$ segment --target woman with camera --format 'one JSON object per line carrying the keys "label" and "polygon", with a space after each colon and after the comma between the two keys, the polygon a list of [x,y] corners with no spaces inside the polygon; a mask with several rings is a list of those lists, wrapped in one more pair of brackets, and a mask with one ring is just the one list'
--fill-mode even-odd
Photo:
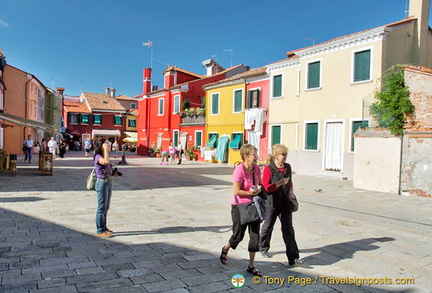
{"label": "woman with camera", "polygon": [[110,161],[109,153],[111,146],[108,140],[102,139],[97,141],[95,145],[95,151],[94,159],[95,173],[97,178],[96,182],[95,187],[97,193],[98,203],[96,214],[96,220],[97,236],[108,238],[112,236],[113,231],[109,229],[106,225],[107,219],[107,213],[110,206],[111,197],[112,193],[112,182],[113,170]]}

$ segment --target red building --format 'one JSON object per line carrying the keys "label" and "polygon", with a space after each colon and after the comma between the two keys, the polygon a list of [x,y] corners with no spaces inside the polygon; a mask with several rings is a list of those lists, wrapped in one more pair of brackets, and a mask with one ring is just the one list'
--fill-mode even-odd
{"label": "red building", "polygon": [[77,101],[64,101],[64,117],[66,132],[73,136],[73,141],[80,141],[82,143],[88,138],[92,140],[96,140],[100,137],[108,138],[112,143],[117,139],[120,146],[125,136],[127,111],[115,97],[115,90],[111,88],[107,88],[107,94],[83,92]]}
{"label": "red building", "polygon": [[179,141],[181,141],[185,149],[195,146],[202,146],[205,129],[205,120],[191,121],[184,121],[180,114],[181,110],[188,109],[194,110],[203,108],[203,100],[205,97],[205,93],[202,87],[206,84],[220,80],[248,70],[244,65],[239,65],[225,70],[213,60],[210,59],[203,62],[207,69],[207,75],[203,76],[172,66],[168,66],[164,73],[164,88],[151,91],[151,69],[148,68],[144,69],[143,89],[143,93],[140,97],[139,105],[138,126],[138,154],[143,155],[147,155],[150,147],[154,145],[162,150],[167,149],[172,141],[176,147]]}

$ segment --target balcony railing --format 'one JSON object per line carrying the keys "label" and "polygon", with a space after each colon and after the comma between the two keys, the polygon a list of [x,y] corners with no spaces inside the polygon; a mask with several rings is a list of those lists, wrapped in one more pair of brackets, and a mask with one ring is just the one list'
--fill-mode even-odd
{"label": "balcony railing", "polygon": [[181,124],[186,125],[198,125],[205,124],[205,115],[201,114],[199,115],[191,115],[193,116],[183,115],[181,117]]}

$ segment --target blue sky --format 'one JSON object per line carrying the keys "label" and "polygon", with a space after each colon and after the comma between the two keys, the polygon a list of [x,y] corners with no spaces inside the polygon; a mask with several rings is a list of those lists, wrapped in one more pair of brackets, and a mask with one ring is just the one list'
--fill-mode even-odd
{"label": "blue sky", "polygon": [[65,87],[67,95],[79,95],[81,91],[103,93],[108,86],[116,87],[118,93],[133,97],[142,92],[142,69],[151,65],[151,49],[142,45],[149,40],[153,42],[153,84],[163,88],[163,72],[168,64],[199,74],[206,74],[201,61],[212,58],[225,68],[231,67],[231,54],[233,65],[242,64],[255,68],[284,59],[286,52],[312,45],[312,39],[318,43],[337,37],[391,23],[405,18],[406,0],[269,0],[265,1],[249,0],[106,0],[102,1],[92,0],[2,0],[0,7],[0,46],[4,51],[9,64],[34,75],[48,87]]}

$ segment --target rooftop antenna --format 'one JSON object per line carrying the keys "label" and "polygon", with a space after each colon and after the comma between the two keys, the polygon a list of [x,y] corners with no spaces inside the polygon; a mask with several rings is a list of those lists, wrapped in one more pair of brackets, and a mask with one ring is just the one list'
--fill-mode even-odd
{"label": "rooftop antenna", "polygon": [[225,49],[222,51],[227,51],[231,52],[231,56],[230,67],[234,66],[233,65],[233,51],[235,50],[231,49]]}
{"label": "rooftop antenna", "polygon": [[303,38],[303,39],[312,41],[312,46],[316,45],[315,44],[315,39],[313,38]]}
{"label": "rooftop antenna", "polygon": [[57,82],[56,83],[52,77],[51,79],[52,89],[54,89],[54,87]]}
{"label": "rooftop antenna", "polygon": [[150,68],[153,69],[153,44],[149,39],[148,41],[143,43],[143,46],[148,46],[151,50],[151,64]]}

